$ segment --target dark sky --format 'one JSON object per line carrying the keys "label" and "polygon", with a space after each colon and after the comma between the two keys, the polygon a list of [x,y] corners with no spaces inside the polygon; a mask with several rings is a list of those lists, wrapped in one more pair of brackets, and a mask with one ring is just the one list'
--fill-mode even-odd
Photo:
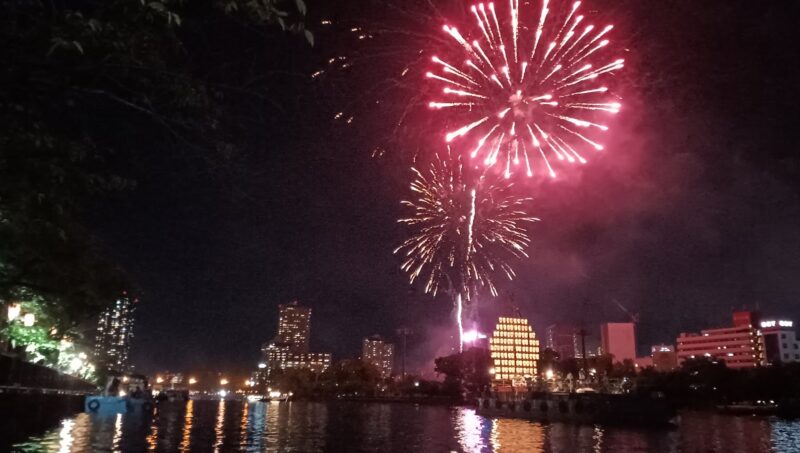
{"label": "dark sky", "polygon": [[[601,322],[626,320],[612,300],[616,299],[641,316],[638,332],[640,352],[657,341],[672,343],[678,332],[728,324],[731,308],[759,307],[764,314],[800,320],[800,159],[800,32],[800,4],[793,1],[589,1],[612,9],[626,52],[624,110],[615,119],[605,154],[558,183],[529,187],[541,222],[532,227],[532,259],[517,264],[519,279],[502,287],[505,299],[509,293],[541,334],[548,323],[562,321],[595,326]],[[408,181],[408,155],[396,146],[380,158],[370,158],[370,147],[383,138],[357,116],[349,127],[330,119],[349,96],[326,85],[329,80],[311,82],[307,76],[330,55],[350,52],[334,34],[319,33],[314,49],[295,36],[271,33],[241,37],[221,29],[208,32],[222,38],[201,52],[230,52],[263,68],[272,95],[254,106],[242,124],[248,141],[240,170],[224,178],[175,159],[139,166],[137,189],[107,201],[93,212],[98,233],[113,255],[128,269],[143,291],[137,317],[134,360],[141,369],[244,369],[256,363],[260,344],[275,335],[278,304],[297,299],[312,307],[312,348],[342,357],[356,355],[362,337],[378,332],[392,338],[394,329],[405,322],[416,328],[416,356],[423,361],[444,336],[441,326],[449,326],[450,306],[409,287],[391,251],[406,235],[396,223]],[[329,4],[325,13],[367,21]],[[219,68],[216,78],[237,77]],[[486,322],[491,323],[491,308],[484,308]]]}

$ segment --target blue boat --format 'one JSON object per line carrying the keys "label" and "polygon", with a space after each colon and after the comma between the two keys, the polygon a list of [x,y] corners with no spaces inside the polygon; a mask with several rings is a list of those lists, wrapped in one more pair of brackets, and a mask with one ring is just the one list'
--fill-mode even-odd
{"label": "blue boat", "polygon": [[139,412],[148,414],[153,408],[153,401],[146,376],[125,374],[110,376],[102,394],[87,396],[84,403],[84,412],[99,414],[113,414]]}

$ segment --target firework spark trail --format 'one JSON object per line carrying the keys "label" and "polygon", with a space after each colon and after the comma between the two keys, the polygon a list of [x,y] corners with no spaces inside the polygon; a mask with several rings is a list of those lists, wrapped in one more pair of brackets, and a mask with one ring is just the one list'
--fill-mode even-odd
{"label": "firework spark trail", "polygon": [[[431,100],[428,105],[435,110],[451,110],[449,119],[463,121],[462,125],[451,128],[444,134],[446,142],[455,144],[472,136],[476,142],[467,146],[473,158],[481,157],[487,168],[501,163],[506,179],[520,169],[529,177],[537,173],[556,178],[553,162],[587,163],[581,148],[587,146],[594,151],[603,150],[603,146],[588,132],[578,132],[582,129],[608,130],[606,125],[596,122],[599,115],[619,113],[622,104],[608,99],[609,88],[601,84],[601,79],[624,67],[623,59],[606,60],[609,41],[606,36],[614,27],[609,25],[597,31],[594,25],[583,26],[585,16],[578,13],[581,1],[573,2],[567,11],[562,3],[552,6],[548,0],[541,0],[540,10],[526,2],[521,9],[518,0],[509,0],[505,14],[491,2],[470,7],[477,29],[465,35],[454,26],[446,25],[442,28],[458,44],[431,59],[439,65],[443,75],[428,71],[427,77],[441,85],[444,98]],[[509,40],[513,49],[510,57],[505,46]],[[527,30],[535,31],[527,37]]]}
{"label": "firework spark trail", "polygon": [[527,257],[526,249],[531,245],[526,226],[537,220],[528,214],[530,198],[513,195],[512,184],[501,178],[489,175],[472,178],[466,176],[459,156],[441,158],[437,155],[429,170],[424,172],[412,168],[415,176],[410,187],[414,197],[401,203],[410,209],[410,215],[398,221],[413,229],[411,237],[393,251],[404,258],[400,268],[407,273],[412,284],[418,279],[424,280],[424,291],[434,295],[443,290],[449,292],[457,309],[460,333],[463,333],[462,317],[463,305],[472,302],[479,290],[484,289],[496,297],[495,275],[499,273],[510,280],[514,275],[510,260]]}
{"label": "firework spark trail", "polygon": [[459,336],[459,352],[463,352],[464,337],[463,320],[463,306],[462,295],[459,293],[456,297],[456,302],[457,312],[456,316]]}
{"label": "firework spark trail", "polygon": [[473,230],[476,211],[476,189],[473,188],[470,192],[470,203],[469,218],[467,228],[468,233],[467,240],[467,248],[466,252],[468,258],[472,252],[473,248]]}

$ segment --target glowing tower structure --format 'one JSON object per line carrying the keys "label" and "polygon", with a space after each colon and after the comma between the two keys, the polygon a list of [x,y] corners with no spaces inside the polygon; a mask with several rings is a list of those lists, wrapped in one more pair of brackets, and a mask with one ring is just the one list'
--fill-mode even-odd
{"label": "glowing tower structure", "polygon": [[123,291],[123,295],[101,314],[98,321],[95,339],[94,356],[95,363],[99,369],[121,372],[128,372],[131,368],[129,361],[130,346],[133,336],[135,304],[139,303],[137,299],[132,299]]}
{"label": "glowing tower structure", "polygon": [[496,388],[511,386],[516,387],[522,387],[527,385],[526,381],[535,377],[537,373],[537,362],[539,358],[539,343],[527,319],[516,317],[500,317],[490,340],[490,352],[493,364],[493,383]]}

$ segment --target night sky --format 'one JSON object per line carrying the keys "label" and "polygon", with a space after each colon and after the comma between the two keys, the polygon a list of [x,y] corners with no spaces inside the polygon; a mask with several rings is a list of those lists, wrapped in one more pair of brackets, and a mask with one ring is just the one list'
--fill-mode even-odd
{"label": "night sky", "polygon": [[[729,324],[731,309],[758,307],[766,315],[800,320],[800,126],[800,4],[793,1],[602,1],[587,2],[612,12],[626,55],[624,109],[614,120],[604,154],[557,182],[529,187],[540,222],[534,226],[531,259],[517,264],[518,280],[502,284],[499,301],[482,300],[483,321],[490,325],[498,304],[512,298],[542,336],[549,322],[573,322],[595,328],[602,321],[626,321],[614,299],[641,315],[637,335],[641,354],[653,343],[672,343],[679,332]],[[239,109],[246,145],[234,166],[213,171],[168,153],[128,164],[138,183],[137,189],[106,199],[91,211],[91,220],[108,251],[125,267],[141,289],[134,343],[134,361],[141,370],[247,369],[257,363],[260,345],[275,335],[278,304],[296,299],[312,307],[312,350],[333,352],[338,358],[357,355],[362,337],[377,333],[393,338],[395,329],[405,323],[417,330],[411,342],[417,362],[431,360],[449,334],[451,308],[445,297],[436,300],[409,286],[392,251],[407,235],[395,221],[401,214],[399,201],[408,194],[410,153],[395,144],[381,157],[370,157],[371,146],[383,142],[382,131],[357,115],[349,126],[331,118],[349,100],[341,81],[313,80],[308,76],[330,56],[350,52],[334,34],[319,32],[313,49],[299,37],[279,32],[241,35],[222,28],[209,31],[215,42],[195,43],[198,61],[214,62],[214,56],[226,51],[263,70],[271,92],[267,99],[245,99]],[[326,5],[315,11],[312,2],[310,15],[368,22],[368,14],[356,16],[351,8]],[[221,66],[209,72],[221,81],[240,76]]]}

